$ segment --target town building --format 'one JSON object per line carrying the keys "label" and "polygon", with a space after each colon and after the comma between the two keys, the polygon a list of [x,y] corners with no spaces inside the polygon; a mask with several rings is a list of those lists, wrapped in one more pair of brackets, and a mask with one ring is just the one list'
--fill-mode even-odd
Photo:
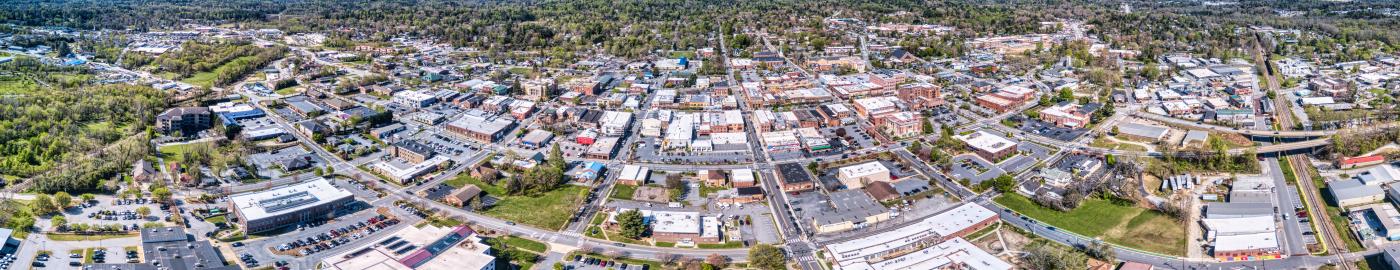
{"label": "town building", "polygon": [[261,191],[230,195],[228,199],[229,208],[237,216],[241,226],[247,233],[251,234],[278,229],[290,225],[330,219],[354,201],[353,195],[349,192],[334,186],[327,180],[323,178]]}
{"label": "town building", "polygon": [[430,147],[417,141],[409,140],[404,140],[393,143],[391,154],[396,157],[401,158],[411,163],[419,163],[431,158],[435,155],[435,151]]}
{"label": "town building", "polygon": [[492,255],[490,246],[486,243],[470,228],[466,226],[447,228],[429,225],[421,227],[407,226],[387,238],[366,244],[322,259],[317,268],[325,270],[481,270],[495,269],[496,258]]}
{"label": "town building", "polygon": [[635,186],[645,185],[650,174],[650,169],[646,167],[634,165],[625,165],[617,178],[618,184],[634,185]]}
{"label": "town building", "polygon": [[1016,152],[1017,144],[1001,136],[980,130],[969,134],[953,136],[962,141],[979,156],[989,161],[995,162],[999,161],[1003,158],[1011,155]]}
{"label": "town building", "polygon": [[193,240],[194,238],[186,233],[182,227],[161,227],[159,228],[143,228],[140,233],[141,253],[146,261],[142,263],[102,263],[87,265],[85,269],[108,270],[141,269],[188,269],[227,270],[242,269],[236,265],[226,265],[226,261],[218,249],[206,240]]}
{"label": "town building", "polygon": [[482,113],[475,113],[470,112],[457,119],[448,123],[445,128],[454,134],[473,140],[484,143],[491,143],[501,139],[512,129],[516,126],[516,121],[503,117],[487,116]]}
{"label": "town building", "polygon": [[815,183],[812,177],[800,163],[786,163],[778,164],[777,168],[778,172],[777,174],[780,186],[783,192],[797,192],[815,189]]}
{"label": "town building", "polygon": [[815,214],[811,217],[814,230],[818,233],[833,233],[847,231],[885,221],[890,218],[890,212],[867,193],[859,189],[849,189],[829,193],[828,204],[824,205],[824,209],[815,209]]}
{"label": "town building", "polygon": [[178,107],[165,110],[156,117],[156,130],[161,133],[170,134],[177,132],[185,136],[192,136],[201,131],[212,127],[212,117],[210,109],[206,107]]}
{"label": "town building", "polygon": [[[974,203],[965,203],[905,226],[896,230],[888,230],[826,245],[827,258],[836,269],[905,269],[877,267],[885,263],[896,263],[905,261],[897,259],[914,253],[931,251],[937,252],[939,244],[966,236],[993,224],[998,220],[995,212]],[[912,269],[947,269],[938,267],[917,267]],[[867,268],[861,266],[875,266],[875,268]]]}
{"label": "town building", "polygon": [[1039,119],[1062,127],[1073,128],[1082,128],[1087,126],[1090,122],[1090,117],[1094,111],[1098,108],[1097,104],[1080,105],[1072,102],[1061,102],[1063,103],[1043,109],[1039,113]]}
{"label": "town building", "polygon": [[420,91],[410,90],[393,93],[392,102],[404,106],[411,108],[421,108],[429,106],[437,102],[437,98],[433,95]]}
{"label": "town building", "polygon": [[878,182],[887,182],[891,181],[891,177],[889,169],[879,161],[871,161],[869,162],[839,168],[837,176],[838,180],[849,189],[860,189],[871,183]]}

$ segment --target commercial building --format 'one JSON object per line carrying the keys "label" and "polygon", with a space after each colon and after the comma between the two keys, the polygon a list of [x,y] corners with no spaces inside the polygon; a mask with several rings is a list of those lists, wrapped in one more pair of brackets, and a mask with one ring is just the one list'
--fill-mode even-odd
{"label": "commercial building", "polygon": [[1170,130],[1169,128],[1161,126],[1132,123],[1121,123],[1116,126],[1118,132],[1117,136],[1119,136],[1131,139],[1156,142],[1156,141],[1160,141],[1167,136]]}
{"label": "commercial building", "polygon": [[1328,183],[1328,187],[1338,206],[1344,209],[1348,209],[1349,207],[1362,205],[1379,202],[1383,200],[1386,193],[1380,185],[1367,185],[1360,179],[1349,179],[1347,180],[1333,181]]}
{"label": "commercial building", "polygon": [[795,162],[789,163],[778,164],[777,168],[778,172],[777,174],[780,186],[783,192],[797,192],[814,189],[815,183],[812,177],[801,164]]}
{"label": "commercial building", "polygon": [[392,161],[379,161],[370,166],[371,170],[401,184],[407,184],[413,182],[419,177],[437,170],[441,165],[450,159],[445,156],[436,156],[424,161],[415,163],[407,163]]}
{"label": "commercial building", "polygon": [[490,248],[473,230],[466,226],[447,228],[432,226],[417,227],[409,226],[396,232],[387,238],[325,258],[319,263],[319,269],[336,270],[453,270],[461,269],[474,270],[495,269],[495,257],[491,255]]}
{"label": "commercial building", "polygon": [[141,252],[145,263],[129,263],[93,264],[83,269],[110,270],[151,269],[190,269],[227,270],[242,269],[236,265],[225,265],[225,260],[217,249],[207,240],[194,241],[181,227],[164,227],[160,228],[145,228],[141,230]]}
{"label": "commercial building", "polygon": [[1217,259],[1223,261],[1238,261],[1274,259],[1281,258],[1281,250],[1279,246],[1276,233],[1271,232],[1267,233],[1260,233],[1233,235],[1217,236],[1212,251],[1213,256]]}
{"label": "commercial building", "polygon": [[717,243],[722,242],[718,218],[710,216],[702,216],[698,212],[684,211],[655,211],[650,211],[652,239],[659,241],[678,243]]}
{"label": "commercial building", "polygon": [[436,102],[437,102],[437,98],[433,95],[419,91],[413,90],[406,91],[401,91],[393,94],[392,101],[397,104],[411,108],[420,108],[430,106]]}
{"label": "commercial building", "polygon": [[326,179],[321,178],[296,184],[260,191],[231,195],[228,200],[229,207],[238,218],[241,226],[250,234],[278,229],[286,226],[331,218],[344,207],[353,202],[353,195],[349,192],[334,186]]}
{"label": "commercial building", "polygon": [[996,162],[1003,158],[1012,154],[1016,151],[1017,144],[1001,136],[980,130],[966,135],[953,136],[962,141],[979,156],[989,161]]}
{"label": "commercial building", "polygon": [[821,209],[813,209],[812,216],[813,227],[817,233],[831,233],[847,231],[890,219],[890,212],[867,193],[859,189],[848,189],[830,193],[827,205]]}
{"label": "commercial building", "polygon": [[[832,265],[838,269],[905,269],[879,267],[882,263],[903,261],[897,259],[916,252],[937,251],[939,244],[963,237],[997,222],[996,213],[979,205],[972,203],[965,203],[897,229],[884,230],[878,233],[827,245],[825,248]],[[862,265],[877,266],[876,268],[861,268]],[[945,269],[937,267],[930,268],[912,268],[915,269]],[[891,267],[895,265],[885,265]]]}
{"label": "commercial building", "polygon": [[646,167],[634,165],[625,165],[617,179],[617,183],[622,184],[638,186],[646,184],[650,173],[650,169]]}
{"label": "commercial building", "polygon": [[521,144],[527,147],[534,148],[540,148],[548,144],[550,140],[554,137],[553,133],[545,130],[535,129],[537,130],[532,130],[524,136],[521,140]]}
{"label": "commercial building", "polygon": [[1090,121],[1090,116],[1098,106],[1093,104],[1087,105],[1081,105],[1071,102],[1061,102],[1063,103],[1043,109],[1039,113],[1039,119],[1046,122],[1052,123],[1058,126],[1070,128],[1082,128],[1088,125]]}
{"label": "commercial building", "polygon": [[391,150],[391,154],[412,163],[419,163],[431,158],[435,155],[435,151],[430,147],[417,141],[407,140],[403,140],[393,144],[394,146]]}
{"label": "commercial building", "polygon": [[839,270],[915,269],[956,269],[979,270],[1005,270],[1012,269],[1012,265],[981,249],[961,237],[948,240],[918,251],[908,253],[875,263],[861,262],[835,267]]}
{"label": "commercial building", "polygon": [[757,182],[752,169],[743,168],[745,169],[733,169],[730,171],[729,178],[730,184],[734,187],[739,188],[756,186]]}
{"label": "commercial building", "polygon": [[632,113],[628,112],[606,111],[599,120],[601,124],[599,129],[602,134],[606,136],[620,136],[629,130],[632,120]]}
{"label": "commercial building", "polygon": [[838,169],[837,179],[848,189],[860,189],[873,182],[887,182],[891,181],[890,172],[880,161],[871,161],[864,163],[843,167]]}
{"label": "commercial building", "polygon": [[477,111],[467,113],[463,116],[447,124],[446,129],[457,135],[484,143],[492,143],[504,137],[509,131],[515,127],[516,122],[510,119],[502,117],[486,116],[485,112]]}

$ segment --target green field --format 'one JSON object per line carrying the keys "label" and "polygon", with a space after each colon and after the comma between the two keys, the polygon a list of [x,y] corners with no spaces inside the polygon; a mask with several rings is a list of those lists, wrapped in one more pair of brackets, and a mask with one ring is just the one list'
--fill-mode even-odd
{"label": "green field", "polygon": [[161,146],[157,149],[166,162],[177,162],[182,164],[184,163],[183,154],[190,151],[197,145],[206,144],[211,144],[207,142],[203,142],[201,143],[192,143],[180,144]]}
{"label": "green field", "polygon": [[1099,137],[1094,140],[1091,144],[1091,146],[1110,149],[1130,151],[1146,151],[1149,150],[1140,145],[1133,144],[1127,143],[1119,143],[1111,140],[1104,137]]}
{"label": "green field", "polygon": [[564,185],[551,191],[535,196],[508,196],[502,188],[487,184],[477,179],[469,177],[457,177],[454,181],[463,184],[475,184],[488,194],[499,199],[493,207],[481,212],[486,215],[541,228],[552,229],[562,228],[577,209],[579,201],[589,192],[587,188],[571,185]]}
{"label": "green field", "polygon": [[286,88],[280,89],[273,91],[277,94],[286,96],[287,95],[294,95],[301,92],[301,88],[299,87],[290,87]]}
{"label": "green field", "polygon": [[205,88],[211,88],[216,77],[216,73],[212,72],[200,72],[194,74],[187,78],[180,80],[183,82],[197,86]]}
{"label": "green field", "polygon": [[548,250],[548,246],[544,243],[514,236],[507,236],[501,239],[506,245],[512,247],[543,254]]}
{"label": "green field", "polygon": [[609,197],[613,199],[622,200],[631,200],[635,193],[637,186],[622,184],[614,184],[613,193]]}
{"label": "green field", "polygon": [[999,204],[1019,213],[1058,228],[1090,237],[1098,237],[1111,243],[1133,248],[1175,256],[1185,255],[1186,239],[1185,227],[1174,219],[1158,212],[1125,204],[1116,203],[1101,199],[1093,198],[1084,200],[1079,207],[1071,211],[1063,212],[1037,205],[1028,198],[1017,194],[1007,194],[994,199]]}

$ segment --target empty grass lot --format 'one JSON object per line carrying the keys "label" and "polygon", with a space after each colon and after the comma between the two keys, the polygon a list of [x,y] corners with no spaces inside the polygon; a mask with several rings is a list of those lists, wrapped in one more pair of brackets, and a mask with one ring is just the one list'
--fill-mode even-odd
{"label": "empty grass lot", "polygon": [[1181,256],[1185,254],[1186,239],[1185,228],[1181,223],[1161,213],[1131,205],[1114,203],[1106,200],[1093,198],[1087,199],[1077,208],[1071,211],[1063,212],[1037,205],[1028,198],[1017,194],[1007,194],[994,199],[997,203],[1012,210],[1058,228],[1091,237],[1099,237],[1111,243],[1133,248],[1175,256]]}
{"label": "empty grass lot", "polygon": [[622,184],[614,184],[613,189],[613,193],[609,197],[616,200],[631,200],[635,193],[637,188],[637,186]]}
{"label": "empty grass lot", "polygon": [[474,184],[491,196],[499,199],[494,206],[480,212],[485,215],[547,229],[560,229],[567,223],[569,218],[576,212],[580,201],[589,192],[587,188],[571,185],[564,185],[551,191],[533,196],[515,196],[507,195],[502,188],[487,184],[477,179],[469,177],[457,177],[465,184]]}
{"label": "empty grass lot", "polygon": [[548,247],[547,245],[541,242],[514,236],[507,236],[501,239],[508,246],[541,254],[543,254],[547,251]]}

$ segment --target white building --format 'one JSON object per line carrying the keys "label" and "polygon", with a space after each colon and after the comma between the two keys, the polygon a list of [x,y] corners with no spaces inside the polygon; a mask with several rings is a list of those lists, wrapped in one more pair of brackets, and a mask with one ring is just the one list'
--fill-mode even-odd
{"label": "white building", "polygon": [[849,189],[857,189],[865,187],[866,184],[878,181],[890,182],[890,171],[880,161],[870,161],[870,162],[844,167],[838,169],[838,179]]}
{"label": "white building", "polygon": [[392,102],[412,108],[420,108],[429,106],[438,101],[435,96],[420,91],[412,90],[402,91],[393,94]]}
{"label": "white building", "polygon": [[606,136],[620,136],[626,132],[630,128],[632,120],[632,113],[628,112],[605,111],[603,115],[599,120],[601,122],[600,127],[601,133]]}

